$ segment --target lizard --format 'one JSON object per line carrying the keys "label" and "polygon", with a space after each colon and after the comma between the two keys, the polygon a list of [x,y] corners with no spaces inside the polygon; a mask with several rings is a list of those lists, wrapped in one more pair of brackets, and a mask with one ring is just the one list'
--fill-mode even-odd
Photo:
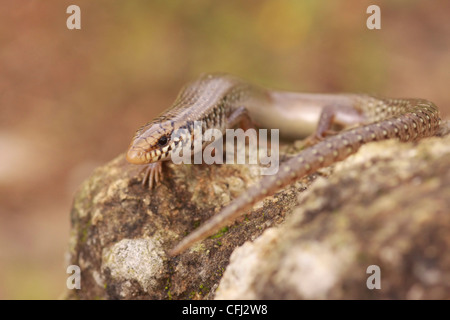
{"label": "lizard", "polygon": [[[305,176],[345,159],[356,152],[363,145],[370,142],[396,138],[403,142],[414,141],[438,134],[441,119],[436,105],[428,100],[408,98],[396,99],[385,98],[364,94],[343,94],[301,93],[267,89],[231,75],[220,73],[214,73],[203,75],[184,86],[172,106],[160,115],[137,130],[131,142],[126,155],[127,162],[148,166],[142,182],[144,186],[148,182],[150,189],[162,179],[162,163],[171,159],[172,152],[187,143],[191,143],[195,132],[194,121],[200,121],[204,129],[215,128],[224,133],[226,129],[251,122],[259,126],[269,128],[280,128],[280,136],[290,138],[300,138],[309,135],[307,147],[281,164],[280,170],[276,174],[264,176],[258,184],[252,186],[240,196],[234,199],[217,214],[187,236],[169,252],[169,256],[175,256],[189,248],[192,244],[213,234],[221,228],[231,223],[251,209],[253,205]],[[331,130],[336,123],[345,128],[337,133]],[[185,134],[174,134],[182,129]],[[207,146],[205,141],[201,147]]]}

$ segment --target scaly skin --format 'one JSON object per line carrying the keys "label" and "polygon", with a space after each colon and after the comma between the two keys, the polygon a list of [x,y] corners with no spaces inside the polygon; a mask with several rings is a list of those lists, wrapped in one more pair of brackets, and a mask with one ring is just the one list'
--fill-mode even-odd
{"label": "scaly skin", "polygon": [[[192,244],[213,234],[250,210],[254,204],[271,195],[297,180],[322,168],[343,160],[358,150],[362,145],[370,142],[396,138],[403,142],[417,140],[434,135],[439,131],[440,119],[438,108],[430,101],[419,99],[384,99],[366,95],[346,94],[306,94],[275,91],[262,88],[225,74],[204,75],[184,88],[171,108],[154,120],[138,130],[127,153],[127,161],[137,164],[150,164],[149,183],[153,187],[153,180],[159,180],[161,169],[161,161],[170,159],[171,151],[180,144],[189,143],[189,136],[173,137],[172,133],[181,128],[187,129],[191,139],[194,133],[193,121],[202,121],[203,129],[216,128],[224,133],[226,128],[232,127],[249,114],[251,118],[257,118],[258,124],[268,127],[273,126],[273,122],[289,122],[286,127],[290,137],[299,132],[303,134],[297,127],[310,127],[312,122],[318,123],[314,138],[317,143],[301,152],[282,164],[277,174],[265,177],[256,185],[251,187],[242,195],[235,199],[218,214],[213,217],[181,241],[169,254],[176,255],[189,248]],[[333,123],[358,126],[325,138],[325,134],[331,127]],[[297,109],[296,115],[285,114],[294,104]],[[321,117],[310,117],[312,112]]]}

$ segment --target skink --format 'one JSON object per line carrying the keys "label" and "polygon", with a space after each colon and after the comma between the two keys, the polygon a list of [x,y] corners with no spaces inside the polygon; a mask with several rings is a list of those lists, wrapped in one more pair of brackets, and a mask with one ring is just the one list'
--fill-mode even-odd
{"label": "skink", "polygon": [[[395,138],[405,142],[412,141],[435,135],[439,131],[440,119],[439,110],[432,102],[422,99],[387,99],[361,94],[311,94],[287,92],[271,90],[252,84],[227,74],[205,74],[182,89],[172,106],[161,115],[138,130],[131,142],[126,157],[129,162],[135,164],[148,164],[148,169],[143,181],[143,185],[148,181],[150,188],[162,178],[162,161],[170,160],[172,151],[193,139],[194,129],[194,121],[201,121],[204,129],[215,128],[224,133],[227,128],[232,128],[249,119],[260,127],[280,129],[280,135],[289,138],[300,138],[314,132],[310,139],[315,144],[305,149],[282,164],[277,174],[263,177],[260,183],[249,188],[245,193],[234,200],[220,212],[186,237],[168,253],[173,256],[181,253],[194,243],[213,234],[219,229],[233,222],[236,218],[245,213],[256,203],[301,178],[333,163],[341,161],[357,151],[361,145],[371,142]],[[327,135],[335,123],[350,128],[333,135]],[[177,129],[185,129],[189,137],[172,135]]]}

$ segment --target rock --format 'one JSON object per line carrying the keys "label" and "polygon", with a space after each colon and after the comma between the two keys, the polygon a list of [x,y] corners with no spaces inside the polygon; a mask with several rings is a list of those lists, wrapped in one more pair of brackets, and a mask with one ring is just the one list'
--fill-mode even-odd
{"label": "rock", "polygon": [[246,241],[257,237],[268,227],[279,224],[297,203],[297,193],[306,186],[300,182],[257,205],[253,211],[232,226],[224,229],[175,258],[169,258],[166,253],[186,235],[217,212],[234,197],[245,191],[250,184],[257,182],[260,177],[257,165],[177,165],[165,162],[164,180],[155,190],[149,190],[141,185],[142,177],[141,166],[127,164],[123,154],[104,166],[98,168],[88,180],[84,182],[75,196],[71,216],[72,226],[68,264],[77,265],[81,267],[81,289],[68,292],[67,298],[78,299],[197,299],[212,298],[219,281],[228,263],[231,252]]}
{"label": "rock", "polygon": [[[174,245],[260,178],[257,167],[249,165],[183,165],[165,164],[163,181],[154,191],[141,186],[141,167],[126,163],[123,154],[97,170],[83,184],[75,196],[71,213],[72,230],[70,239],[68,264],[77,265],[81,268],[81,290],[68,290],[66,298],[71,299],[223,299],[408,298],[449,298],[449,260],[445,254],[450,246],[449,184],[450,136],[427,139],[415,144],[392,141],[369,144],[345,161],[307,177],[258,204],[245,217],[176,257],[169,257],[167,253]],[[368,265],[378,265],[381,270],[381,290],[369,290],[366,286]],[[295,148],[295,143],[284,147],[284,152]]]}
{"label": "rock", "polygon": [[[372,144],[362,147],[357,154],[336,165],[330,178],[318,178],[311,188],[301,194],[298,206],[280,227],[268,229],[255,242],[247,242],[233,252],[230,262],[216,292],[215,299],[450,299],[450,261],[448,254],[450,245],[450,135],[443,138],[430,138],[416,144],[403,144],[393,141]],[[373,272],[366,273],[370,265],[379,265],[381,289],[368,289],[366,282]]]}

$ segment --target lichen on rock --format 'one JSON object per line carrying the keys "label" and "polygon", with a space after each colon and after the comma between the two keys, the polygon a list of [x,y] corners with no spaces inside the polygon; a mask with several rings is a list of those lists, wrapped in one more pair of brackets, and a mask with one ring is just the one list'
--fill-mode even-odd
{"label": "lichen on rock", "polygon": [[[450,135],[422,140],[416,143],[402,143],[391,141],[368,144],[348,159],[297,182],[254,206],[253,210],[233,224],[176,257],[168,257],[167,252],[186,235],[203,223],[231,200],[244,192],[251,184],[258,183],[260,177],[251,165],[185,165],[165,164],[163,182],[153,190],[143,187],[141,167],[126,163],[123,154],[97,170],[83,184],[75,196],[71,213],[72,228],[69,243],[69,263],[81,267],[81,290],[69,290],[66,298],[77,299],[294,299],[401,298],[450,298],[450,261],[445,253],[449,250],[450,206]],[[381,269],[382,290],[369,290],[366,285],[368,265],[379,265]],[[283,148],[282,159],[286,150],[295,149],[295,143]]]}
{"label": "lichen on rock", "polygon": [[[450,295],[450,261],[447,254],[450,247],[450,146],[450,135],[443,138],[430,138],[416,144],[401,144],[395,141],[391,141],[365,146],[354,156],[335,166],[333,174],[328,179],[317,179],[311,188],[302,194],[298,206],[281,226],[268,230],[254,242],[247,242],[233,252],[230,262],[216,292],[216,299],[448,299]],[[381,289],[368,289],[366,282],[370,275],[366,269],[371,265],[378,265],[381,271]]]}
{"label": "lichen on rock", "polygon": [[[149,238],[151,239],[124,239],[120,241],[108,248],[104,248],[102,254],[102,274],[109,274],[111,281],[121,283],[129,281],[136,281],[145,292],[152,292],[158,289],[158,283],[165,273],[165,254],[158,240]],[[125,292],[121,292],[120,296],[126,298],[129,294],[129,289]]]}

